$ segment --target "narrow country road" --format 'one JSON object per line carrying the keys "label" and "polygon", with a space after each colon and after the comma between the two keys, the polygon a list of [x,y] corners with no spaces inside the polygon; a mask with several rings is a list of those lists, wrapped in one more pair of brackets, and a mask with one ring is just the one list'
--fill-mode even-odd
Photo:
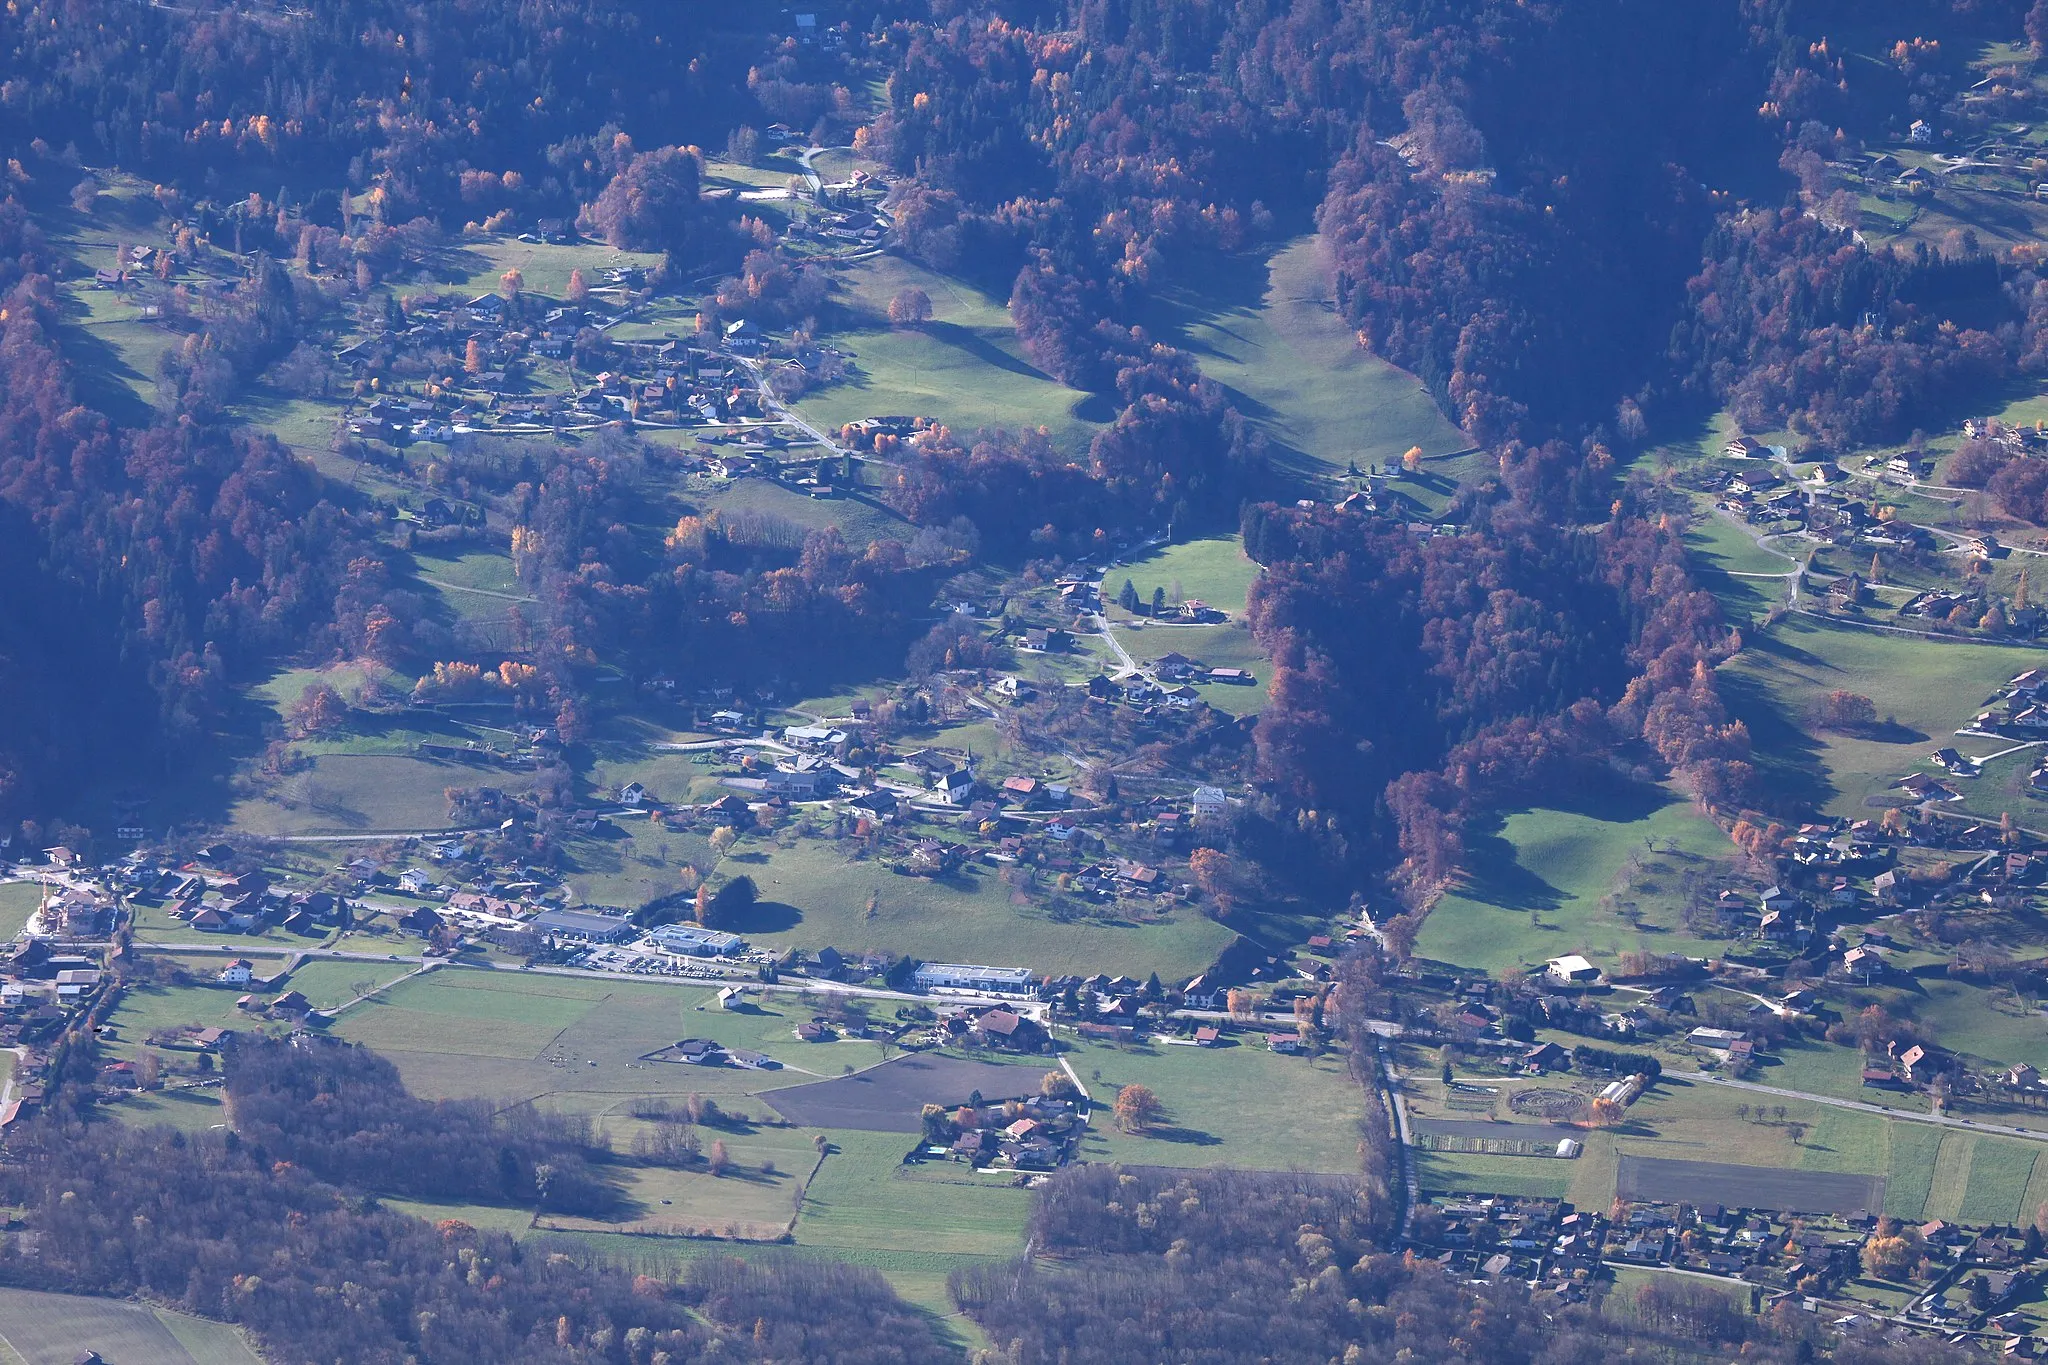
{"label": "narrow country road", "polygon": [[1968,1131],[2011,1136],[2038,1142],[2048,1142],[2048,1131],[1957,1118],[1944,1115],[1920,1114],[1862,1101],[1846,1100],[1717,1076],[1706,1072],[1680,1073],[1666,1073],[1673,1078],[1770,1095],[1782,1099],[1806,1101],[1830,1107],[1865,1113],[1897,1121],[1914,1122]]}

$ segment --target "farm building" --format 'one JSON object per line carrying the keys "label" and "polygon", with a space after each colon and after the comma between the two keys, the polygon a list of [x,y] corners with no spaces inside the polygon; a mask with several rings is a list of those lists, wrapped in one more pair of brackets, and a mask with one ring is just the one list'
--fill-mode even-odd
{"label": "farm building", "polygon": [[1746,1040],[1743,1034],[1726,1030],[1702,1027],[1692,1030],[1687,1037],[1687,1042],[1693,1046],[1719,1051],[1730,1051],[1735,1044]]}
{"label": "farm building", "polygon": [[1573,954],[1553,959],[1546,965],[1546,972],[1552,980],[1560,984],[1587,984],[1597,980],[1600,974],[1599,968],[1581,955]]}
{"label": "farm building", "polygon": [[1023,994],[1030,990],[1032,979],[1029,969],[962,964],[927,964],[916,967],[912,981],[918,990],[952,990]]}
{"label": "farm building", "polygon": [[623,918],[573,910],[548,910],[534,917],[528,925],[535,932],[557,938],[604,943],[616,942],[631,935],[634,926]]}

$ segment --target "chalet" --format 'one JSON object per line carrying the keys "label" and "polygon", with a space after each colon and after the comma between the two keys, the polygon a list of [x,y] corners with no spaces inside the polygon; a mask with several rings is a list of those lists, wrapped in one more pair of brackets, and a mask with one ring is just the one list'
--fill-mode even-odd
{"label": "chalet", "polygon": [[1542,1072],[1562,1068],[1569,1059],[1565,1049],[1554,1043],[1542,1043],[1526,1050],[1520,1057],[1520,1067],[1526,1071]]}
{"label": "chalet", "polygon": [[1892,783],[1894,789],[1901,790],[1919,801],[1950,801],[1962,799],[1960,792],[1943,782],[1923,773],[1913,773]]}
{"label": "chalet", "polygon": [[1198,1047],[1208,1048],[1217,1046],[1221,1040],[1221,1030],[1214,1026],[1202,1026],[1197,1028],[1193,1036],[1193,1040]]}
{"label": "chalet", "polygon": [[1266,1036],[1266,1043],[1271,1052],[1292,1055],[1307,1051],[1298,1035],[1290,1033],[1271,1033]]}
{"label": "chalet", "polygon": [[1141,863],[1121,860],[1116,864],[1115,877],[1118,883],[1131,891],[1144,892],[1161,889],[1165,883],[1161,869]]}
{"label": "chalet", "polygon": [[246,959],[235,959],[227,964],[220,972],[217,979],[223,984],[247,986],[253,978],[253,963]]}
{"label": "chalet", "polygon": [[1944,1060],[1937,1050],[1917,1044],[1898,1053],[1897,1061],[1907,1080],[1916,1084],[1924,1083],[1934,1075],[1945,1069]]}
{"label": "chalet", "polygon": [[398,925],[401,930],[422,937],[430,937],[442,928],[444,922],[441,915],[430,908],[422,906],[413,909],[398,919]]}
{"label": "chalet", "polygon": [[1042,793],[1042,784],[1036,779],[1020,776],[1013,776],[1005,780],[1002,785],[1002,792],[1004,796],[1028,807],[1036,803]]}
{"label": "chalet", "polygon": [[1796,910],[1800,904],[1797,897],[1783,888],[1775,885],[1763,891],[1759,898],[1761,908],[1767,912],[1775,911],[1782,914]]}
{"label": "chalet", "polygon": [[1894,1072],[1888,1067],[1872,1065],[1862,1068],[1862,1086],[1873,1088],[1897,1088],[1898,1080]]}
{"label": "chalet", "polygon": [[753,822],[753,812],[747,801],[735,794],[728,794],[700,808],[701,812],[715,825],[728,825],[741,829],[749,828]]}
{"label": "chalet", "polygon": [[630,809],[641,809],[647,802],[650,795],[642,783],[635,781],[626,784],[620,788],[618,795],[619,804]]}
{"label": "chalet", "polygon": [[295,990],[289,990],[270,1001],[269,1008],[273,1014],[286,1015],[296,1014],[301,1015],[311,1012],[312,1007],[308,999],[301,993]]}
{"label": "chalet", "polygon": [[1753,498],[1773,493],[1783,487],[1783,480],[1769,468],[1738,473],[1730,482],[1730,490],[1740,495]]}
{"label": "chalet", "polygon": [[985,1045],[1024,1051],[1036,1051],[1044,1040],[1043,1030],[1035,1021],[1006,1009],[991,1009],[979,1016],[974,1023],[975,1034]]}
{"label": "chalet", "polygon": [[1752,437],[1741,435],[1732,439],[1725,445],[1722,453],[1726,458],[1757,459],[1765,458],[1769,453],[1768,449]]}
{"label": "chalet", "polygon": [[1190,813],[1197,823],[1207,825],[1221,821],[1228,817],[1229,803],[1227,795],[1222,788],[1211,786],[1198,786],[1192,796]]}
{"label": "chalet", "polygon": [[880,817],[892,816],[898,809],[899,801],[894,793],[885,789],[878,789],[858,796],[847,802],[849,808],[865,812]]}

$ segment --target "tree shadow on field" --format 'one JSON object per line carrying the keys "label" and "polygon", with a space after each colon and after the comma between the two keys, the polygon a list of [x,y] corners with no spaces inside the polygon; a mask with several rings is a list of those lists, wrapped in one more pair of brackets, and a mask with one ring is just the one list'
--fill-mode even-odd
{"label": "tree shadow on field", "polygon": [[1010,354],[973,330],[956,323],[932,321],[920,324],[920,329],[934,341],[962,352],[980,363],[1025,377],[1052,383],[1059,382],[1032,365]]}
{"label": "tree shadow on field", "polygon": [[784,902],[762,900],[756,902],[731,925],[733,931],[743,935],[788,932],[803,922],[804,916],[801,910]]}
{"label": "tree shadow on field", "polygon": [[1563,892],[1520,864],[1515,847],[1495,829],[1482,834],[1476,833],[1467,838],[1468,879],[1461,891],[1463,898],[1511,911],[1554,910],[1563,904]]}
{"label": "tree shadow on field", "polygon": [[1788,805],[1822,810],[1840,792],[1826,775],[1822,744],[1789,717],[1769,688],[1755,677],[1723,670],[1718,677],[1719,690],[1731,717],[1747,726],[1752,742],[1752,760],[1759,772],[1762,787],[1784,798]]}
{"label": "tree shadow on field", "polygon": [[1145,1130],[1143,1136],[1152,1139],[1181,1144],[1206,1147],[1221,1145],[1222,1139],[1206,1131],[1175,1125],[1156,1125]]}

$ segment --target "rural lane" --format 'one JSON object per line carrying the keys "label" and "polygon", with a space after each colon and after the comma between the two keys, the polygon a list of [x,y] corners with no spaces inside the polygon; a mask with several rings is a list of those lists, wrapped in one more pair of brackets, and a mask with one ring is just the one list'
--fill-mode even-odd
{"label": "rural lane", "polygon": [[2039,1142],[2048,1142],[2048,1131],[1956,1118],[1944,1115],[1919,1114],[1867,1102],[1845,1100],[1788,1089],[1729,1079],[1704,1072],[1680,1073],[1665,1073],[1672,1078],[1765,1094],[1784,1099],[1807,1101],[1826,1106],[1866,1113],[1893,1120],[1928,1124],[1967,1131],[2012,1136]]}

